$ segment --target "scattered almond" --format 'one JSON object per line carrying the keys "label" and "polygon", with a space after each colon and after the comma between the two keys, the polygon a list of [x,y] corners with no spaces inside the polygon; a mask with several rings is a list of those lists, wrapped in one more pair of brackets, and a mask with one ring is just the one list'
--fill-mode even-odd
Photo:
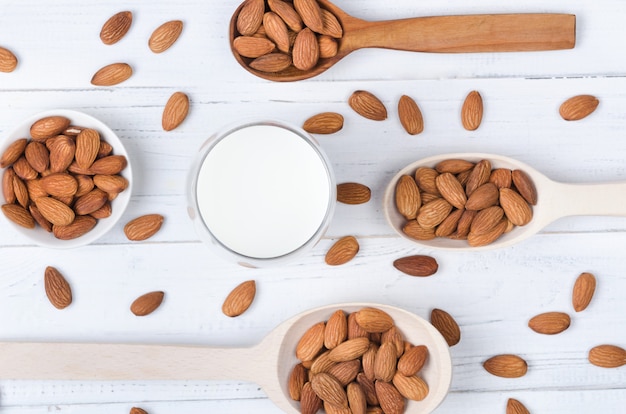
{"label": "scattered almond", "polygon": [[430,316],[430,320],[432,324],[442,335],[450,347],[451,347],[459,343],[461,338],[461,334],[459,326],[453,317],[447,312],[440,309],[433,309]]}
{"label": "scattered almond", "polygon": [[127,238],[132,241],[143,241],[155,235],[160,229],[164,220],[163,216],[159,214],[148,214],[135,218],[127,223],[124,228],[124,232]]}
{"label": "scattered almond", "polygon": [[568,99],[562,103],[559,109],[559,112],[562,118],[567,121],[575,121],[580,120],[588,116],[595,111],[599,104],[599,100],[595,96],[589,95],[578,95]]}
{"label": "scattered almond", "polygon": [[147,411],[141,408],[137,407],[132,407],[129,413],[130,414],[148,414]]}
{"label": "scattered almond", "polygon": [[466,97],[461,110],[461,118],[463,126],[466,130],[473,131],[479,128],[482,121],[483,113],[483,102],[480,93],[476,91],[472,91]]}
{"label": "scattered almond", "polygon": [[18,62],[17,58],[12,51],[2,47],[0,47],[0,72],[5,72],[7,73],[12,72],[16,69]]}
{"label": "scattered almond", "polygon": [[334,112],[324,112],[312,116],[305,121],[302,128],[309,133],[320,134],[330,134],[338,132],[343,128],[344,118],[341,114]]}
{"label": "scattered almond", "polygon": [[178,127],[187,117],[189,109],[189,98],[184,92],[176,92],[171,95],[166,104],[162,116],[162,128],[166,131],[170,131]]}
{"label": "scattered almond", "polygon": [[164,298],[164,291],[154,291],[145,294],[141,296],[134,300],[130,307],[131,312],[137,316],[145,316],[150,314],[156,310],[161,304]]}
{"label": "scattered almond", "polygon": [[425,255],[413,255],[397,259],[393,262],[393,266],[400,271],[404,273],[412,276],[425,277],[430,276],[437,272],[438,268],[438,263],[433,257]]}
{"label": "scattered almond", "polygon": [[100,38],[103,43],[107,45],[115,44],[123,38],[130,28],[132,23],[132,12],[128,11],[121,11],[110,17],[104,24],[100,33]]}
{"label": "scattered almond", "polygon": [[133,71],[130,65],[126,63],[114,63],[103,67],[96,72],[91,79],[91,83],[96,86],[113,86],[124,82],[132,76]]}
{"label": "scattered almond", "polygon": [[404,94],[399,100],[398,105],[398,114],[401,124],[407,133],[411,135],[415,135],[419,134],[423,131],[424,127],[423,117],[418,105],[412,98]]}
{"label": "scattered almond", "polygon": [[507,401],[506,414],[530,414],[530,413],[526,407],[519,401],[515,399],[511,398]]}
{"label": "scattered almond", "polygon": [[528,326],[535,332],[548,335],[552,335],[560,333],[566,330],[570,326],[571,320],[568,314],[561,312],[547,312],[538,315],[530,319]]}
{"label": "scattered almond", "polygon": [[154,30],[149,39],[148,45],[151,51],[155,53],[161,53],[169,49],[178,39],[183,29],[183,22],[179,20],[172,20],[167,22],[166,22]]}
{"label": "scattered almond", "polygon": [[588,358],[589,362],[596,366],[604,368],[617,368],[626,365],[626,350],[618,346],[612,345],[600,345],[593,348],[589,351]]}
{"label": "scattered almond", "polygon": [[592,300],[596,287],[596,279],[594,275],[587,272],[583,272],[578,277],[574,285],[572,296],[572,304],[575,311],[580,312],[586,309]]}
{"label": "scattered almond", "polygon": [[358,241],[354,236],[345,236],[335,242],[328,251],[325,257],[325,261],[328,265],[335,266],[345,264],[354,258],[358,252],[360,248]]}
{"label": "scattered almond", "polygon": [[347,182],[345,183],[341,183],[337,185],[337,201],[342,203],[354,205],[366,203],[370,200],[371,196],[371,192],[370,188],[363,184],[351,182]]}
{"label": "scattered almond", "polygon": [[249,280],[240,284],[231,291],[223,303],[222,308],[222,312],[229,317],[237,317],[244,313],[251,305],[256,295],[256,282],[253,280]]}
{"label": "scattered almond", "polygon": [[524,376],[527,372],[528,368],[526,361],[517,355],[509,354],[501,354],[490,358],[483,363],[483,366],[486,371],[493,375],[505,378],[516,378]]}
{"label": "scattered almond", "polygon": [[44,282],[46,295],[53,306],[58,309],[63,309],[69,306],[72,301],[72,291],[70,285],[61,273],[54,267],[49,266],[45,268],[44,277]]}
{"label": "scattered almond", "polygon": [[370,92],[362,90],[353,92],[348,101],[350,107],[360,115],[368,119],[379,121],[385,120],[387,117],[387,111],[382,101]]}

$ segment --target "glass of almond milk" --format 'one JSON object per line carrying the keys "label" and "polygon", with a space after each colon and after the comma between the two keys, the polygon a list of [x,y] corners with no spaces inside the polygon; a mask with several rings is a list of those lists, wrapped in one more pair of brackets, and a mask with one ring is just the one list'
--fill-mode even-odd
{"label": "glass of almond milk", "polygon": [[200,149],[190,173],[188,212],[194,223],[199,236],[223,256],[241,265],[251,267],[266,267],[289,261],[303,254],[316,244],[323,235],[331,221],[336,201],[336,183],[329,160],[315,139],[302,129],[280,121],[252,121],[226,128],[209,138]]}

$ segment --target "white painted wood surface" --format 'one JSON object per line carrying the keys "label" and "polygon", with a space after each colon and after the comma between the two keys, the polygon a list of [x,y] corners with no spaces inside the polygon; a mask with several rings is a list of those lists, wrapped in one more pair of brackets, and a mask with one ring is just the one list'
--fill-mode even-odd
{"label": "white painted wood surface", "polygon": [[[320,77],[297,83],[275,84],[252,77],[232,60],[226,36],[228,19],[238,2],[164,1],[111,1],[96,3],[1,0],[0,45],[15,51],[20,63],[15,73],[0,73],[0,134],[7,134],[19,120],[44,109],[65,108],[81,110],[102,120],[121,135],[135,169],[134,194],[122,222],[97,243],[70,251],[39,248],[13,233],[5,221],[0,219],[0,340],[122,342],[160,344],[196,344],[237,347],[256,344],[280,322],[304,310],[332,303],[364,301],[395,305],[427,318],[432,308],[443,308],[456,318],[462,329],[462,342],[451,349],[454,367],[451,393],[436,413],[504,412],[507,398],[518,398],[534,413],[622,413],[626,394],[626,369],[600,369],[587,363],[587,350],[604,342],[626,347],[626,263],[623,246],[626,242],[626,218],[574,217],[557,221],[521,244],[490,252],[457,253],[420,249],[394,235],[383,219],[381,203],[386,182],[402,167],[418,158],[445,152],[491,152],[519,158],[558,182],[626,181],[626,62],[623,45],[626,4],[618,0],[501,2],[486,0],[469,4],[461,0],[411,1],[336,0],[337,4],[353,15],[374,20],[425,15],[506,12],[561,12],[577,14],[577,47],[569,51],[504,54],[433,55],[377,50],[360,50]],[[270,269],[247,269],[221,260],[200,243],[186,214],[186,178],[195,152],[211,133],[229,123],[250,117],[272,117],[298,124],[311,115],[326,110],[341,112],[347,120],[341,133],[317,137],[333,163],[337,181],[360,181],[373,189],[372,201],[360,206],[338,205],[328,234],[311,253],[291,265]],[[186,412],[279,412],[255,383],[236,381],[94,381],[0,381],[0,413],[123,413],[138,405],[154,414]],[[75,302],[60,312],[45,299],[42,273],[47,265],[57,266],[73,286]],[[257,280],[258,294],[249,312],[233,320],[220,313],[221,302],[234,286],[247,279]],[[346,104],[349,94],[363,88],[377,94],[389,108],[389,119],[379,123],[358,117]],[[492,377],[480,365],[493,354],[518,353],[530,362],[527,376],[512,380]],[[167,218],[161,232],[147,242],[129,243],[122,234],[123,223],[143,213],[161,213]],[[174,132],[160,130],[161,111],[169,95],[179,89],[191,97],[190,117]],[[537,335],[526,326],[532,315],[551,310],[570,312],[574,323],[565,333],[551,337]],[[399,273],[391,265],[396,258],[415,253],[430,254],[440,262],[439,272],[430,278],[417,279]],[[602,101],[596,112],[583,121],[567,123],[558,116],[558,105],[569,96],[592,93]],[[186,28],[173,48],[159,56],[149,51],[146,41],[154,28],[170,19],[183,19]],[[416,99],[425,117],[425,132],[415,137],[402,132],[395,106],[403,93]],[[115,88],[94,88],[88,83],[96,69],[119,60],[132,64],[135,76]],[[134,24],[122,42],[106,47],[98,39],[101,24],[120,10],[133,10]],[[575,315],[570,303],[573,281],[583,270],[596,274],[599,286],[590,308]],[[336,238],[349,234],[357,236],[362,249],[353,261],[340,267],[325,266],[323,256]],[[459,114],[464,96],[476,88],[485,98],[485,120],[476,132],[462,129]],[[162,307],[149,317],[137,318],[127,309],[136,296],[156,288],[167,292]]]}

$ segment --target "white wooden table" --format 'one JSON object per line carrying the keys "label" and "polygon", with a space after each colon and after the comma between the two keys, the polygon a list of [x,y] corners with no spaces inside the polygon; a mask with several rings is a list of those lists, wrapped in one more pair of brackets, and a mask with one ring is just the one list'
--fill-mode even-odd
{"label": "white wooden table", "polygon": [[[571,51],[468,55],[434,55],[378,50],[359,51],[316,79],[280,85],[255,78],[238,66],[228,50],[227,24],[238,1],[204,2],[198,0],[141,2],[1,1],[0,45],[15,51],[20,64],[14,73],[0,73],[0,133],[6,135],[20,120],[42,110],[61,108],[80,110],[101,119],[119,134],[129,152],[135,173],[132,200],[121,223],[95,244],[71,250],[54,250],[38,247],[13,232],[4,220],[0,221],[0,340],[176,343],[235,346],[254,345],[286,317],[320,305],[356,301],[393,304],[427,318],[432,308],[443,308],[456,318],[462,330],[462,341],[451,349],[454,367],[451,393],[436,413],[483,412],[504,413],[507,398],[518,398],[534,413],[623,413],[626,399],[626,369],[601,369],[587,362],[588,349],[604,342],[626,347],[626,259],[626,218],[579,217],[562,219],[519,245],[483,253],[458,253],[421,249],[395,236],[382,216],[381,198],[387,182],[401,167],[421,157],[448,152],[489,152],[516,157],[560,182],[626,181],[626,62],[623,47],[626,6],[621,0],[505,2],[486,0],[469,4],[463,0],[422,1],[335,0],[348,13],[371,20],[442,14],[518,12],[560,12],[577,14],[577,46]],[[243,118],[272,117],[299,124],[314,113],[331,110],[345,115],[345,128],[337,134],[317,137],[333,164],[338,182],[355,181],[368,185],[374,195],[369,203],[356,206],[338,205],[328,234],[309,254],[291,265],[267,269],[246,269],[220,259],[200,242],[186,213],[187,173],[198,147],[218,128]],[[154,414],[209,412],[280,412],[255,384],[243,382],[101,382],[1,381],[0,413],[124,413],[136,405]],[[74,303],[62,312],[52,307],[44,294],[43,273],[46,266],[55,266],[68,278],[74,290]],[[498,353],[518,353],[529,362],[529,373],[521,379],[502,379],[484,372],[481,362]],[[251,308],[239,318],[228,318],[220,312],[222,301],[234,286],[249,278],[257,281],[258,294]],[[358,88],[376,93],[388,107],[390,118],[380,123],[363,119],[347,106],[347,97]],[[145,213],[163,213],[166,223],[156,236],[144,242],[128,242],[122,231],[124,222]],[[161,130],[161,113],[168,96],[179,90],[188,94],[192,104],[188,119],[172,133]],[[539,336],[526,326],[532,315],[554,310],[571,313],[573,326],[559,336]],[[585,93],[596,95],[601,102],[596,112],[580,122],[564,122],[558,115],[558,106],[568,97]],[[397,118],[396,103],[402,93],[414,97],[424,114],[425,132],[415,137],[404,133]],[[432,278],[412,278],[391,267],[394,259],[415,253],[433,255],[441,266]],[[157,56],[146,47],[153,29],[171,18],[185,21],[182,37],[170,50]],[[101,26],[114,12],[131,9],[135,18],[129,34],[117,45],[105,46],[98,37]],[[459,113],[463,98],[471,89],[480,91],[486,104],[483,125],[474,133],[462,129]],[[599,286],[590,308],[576,315],[570,303],[574,279],[584,271],[595,273]],[[362,249],[354,260],[340,267],[325,266],[324,255],[335,239],[350,234],[358,238]],[[112,62],[129,62],[135,71],[131,79],[116,87],[93,87],[89,81],[97,69]],[[139,319],[128,310],[133,298],[151,290],[164,290],[166,300],[155,313]],[[615,194],[615,201],[624,203],[624,196]]]}

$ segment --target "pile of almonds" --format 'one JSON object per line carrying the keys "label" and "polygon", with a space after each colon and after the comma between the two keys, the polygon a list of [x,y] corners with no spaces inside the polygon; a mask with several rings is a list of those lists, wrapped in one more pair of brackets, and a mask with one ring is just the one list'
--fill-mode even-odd
{"label": "pile of almonds", "polygon": [[537,204],[537,193],[534,184],[524,171],[501,168],[493,169],[489,160],[482,160],[475,162],[459,159],[448,159],[440,162],[433,167],[419,167],[414,174],[401,176],[396,185],[395,204],[398,212],[408,220],[402,229],[405,234],[417,240],[430,240],[440,236],[457,240],[465,240],[473,247],[488,245],[516,226],[524,226],[532,220],[532,205]]}
{"label": "pile of almonds", "polygon": [[423,345],[412,345],[406,341],[389,314],[377,308],[366,307],[348,314],[341,310],[334,312],[326,322],[316,323],[304,333],[296,347],[296,356],[301,362],[294,366],[289,378],[288,387],[291,398],[299,402],[302,414],[312,414],[323,408],[328,414],[348,412],[355,414],[370,412],[377,412],[390,414],[403,413],[407,399],[421,401],[428,395],[429,386],[419,374],[428,357],[428,348]]}
{"label": "pile of almonds", "polygon": [[0,157],[0,168],[5,168],[2,179],[2,189],[5,201],[2,210],[6,217],[22,227],[35,228],[36,224],[59,239],[68,240],[82,236],[94,228],[99,220],[110,216],[112,212],[111,201],[128,186],[128,181],[120,174],[127,165],[126,157],[112,153],[113,149],[94,129],[72,126],[70,119],[62,116],[50,116],[36,121],[30,128],[31,139],[22,138],[12,142]]}
{"label": "pile of almonds", "polygon": [[320,58],[329,58],[336,55],[338,47],[337,40],[343,36],[343,28],[334,14],[321,7],[316,0],[294,0],[293,3],[281,0],[246,0],[236,19],[236,32],[232,46],[239,55],[248,59],[251,68],[264,72],[280,72],[291,67],[300,70],[308,70],[316,66]]}

